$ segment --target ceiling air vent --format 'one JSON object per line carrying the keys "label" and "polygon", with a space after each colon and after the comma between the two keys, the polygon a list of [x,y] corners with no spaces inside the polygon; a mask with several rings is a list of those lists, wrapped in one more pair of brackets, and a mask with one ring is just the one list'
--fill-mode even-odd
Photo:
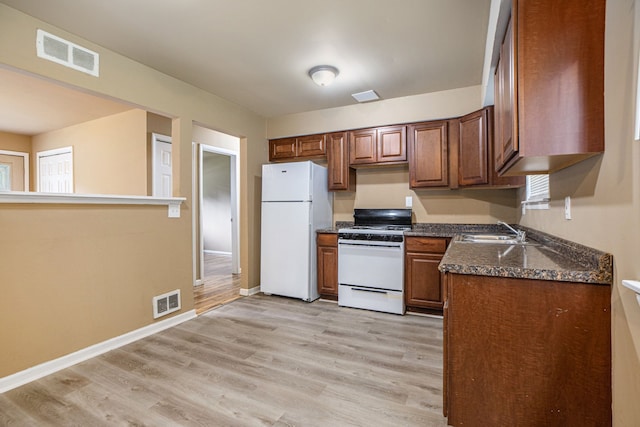
{"label": "ceiling air vent", "polygon": [[39,29],[38,28],[36,43],[38,57],[46,59],[79,71],[99,77],[99,54],[90,50]]}

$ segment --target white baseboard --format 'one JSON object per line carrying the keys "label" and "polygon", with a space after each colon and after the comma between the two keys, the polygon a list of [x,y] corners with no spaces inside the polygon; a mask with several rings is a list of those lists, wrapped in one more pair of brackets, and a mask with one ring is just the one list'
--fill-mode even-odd
{"label": "white baseboard", "polygon": [[254,295],[260,292],[260,286],[258,286],[251,288],[247,289],[241,288],[240,291],[240,295],[243,296],[249,296]]}
{"label": "white baseboard", "polygon": [[0,394],[5,392],[84,361],[156,333],[197,317],[194,309],[189,311],[162,321],[154,323],[149,325],[122,335],[85,348],[53,360],[31,367],[27,369],[5,377],[0,378]]}

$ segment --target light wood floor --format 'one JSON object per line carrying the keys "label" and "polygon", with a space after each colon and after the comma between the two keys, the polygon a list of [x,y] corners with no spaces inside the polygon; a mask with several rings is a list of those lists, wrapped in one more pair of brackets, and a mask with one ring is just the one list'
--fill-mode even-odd
{"label": "light wood floor", "polygon": [[206,253],[204,255],[204,271],[203,284],[194,287],[194,306],[197,315],[206,311],[234,300],[240,298],[240,275],[232,274],[231,255],[225,255]]}
{"label": "light wood floor", "polygon": [[447,421],[442,416],[442,319],[394,315],[340,307],[333,303],[321,301],[309,302],[259,294],[229,303],[175,327],[0,395],[0,425],[37,426],[99,426],[103,425],[208,426],[445,426]]}

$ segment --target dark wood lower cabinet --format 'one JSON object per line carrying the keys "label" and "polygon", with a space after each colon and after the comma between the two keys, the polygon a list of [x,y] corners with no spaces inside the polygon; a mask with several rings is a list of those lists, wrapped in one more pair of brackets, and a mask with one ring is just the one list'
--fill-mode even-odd
{"label": "dark wood lower cabinet", "polygon": [[589,284],[452,274],[445,275],[446,295],[444,326],[445,413],[451,426],[608,426],[612,425],[611,364],[611,337],[610,286]]}
{"label": "dark wood lower cabinet", "polygon": [[408,311],[421,311],[441,314],[442,312],[444,298],[441,277],[438,267],[447,246],[447,239],[443,238],[413,237],[406,236],[405,241],[406,252],[405,257],[405,305]]}
{"label": "dark wood lower cabinet", "polygon": [[334,233],[319,233],[317,236],[317,282],[318,292],[322,298],[336,300],[338,296],[338,252],[337,241],[338,235]]}

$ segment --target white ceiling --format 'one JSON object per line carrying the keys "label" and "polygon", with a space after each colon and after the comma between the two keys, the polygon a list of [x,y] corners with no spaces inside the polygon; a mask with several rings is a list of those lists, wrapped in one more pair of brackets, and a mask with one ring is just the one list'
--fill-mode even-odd
{"label": "white ceiling", "polygon": [[[481,84],[491,0],[325,0],[320,2],[300,0],[180,0],[176,1],[132,0],[0,0],[9,6],[236,103],[267,117],[354,104],[352,93],[373,89],[384,99],[413,95]],[[308,69],[322,63],[338,67],[340,74],[333,85],[324,88],[316,86],[307,75]]]}

